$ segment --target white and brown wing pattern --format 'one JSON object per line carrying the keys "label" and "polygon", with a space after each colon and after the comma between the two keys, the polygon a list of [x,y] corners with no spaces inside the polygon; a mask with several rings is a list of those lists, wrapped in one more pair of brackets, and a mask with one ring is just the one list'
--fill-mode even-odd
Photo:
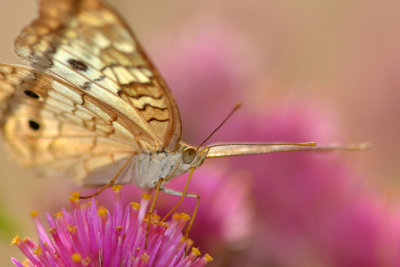
{"label": "white and brown wing pattern", "polygon": [[40,7],[40,16],[29,26],[25,28],[15,42],[15,49],[18,56],[27,61],[40,70],[57,76],[80,88],[86,95],[91,96],[94,100],[106,104],[123,118],[127,127],[134,135],[137,143],[143,151],[172,151],[176,149],[181,136],[181,125],[179,113],[173,98],[165,83],[145,54],[134,36],[120,16],[114,11],[99,0],[42,0]]}
{"label": "white and brown wing pattern", "polygon": [[[82,179],[105,166],[112,167],[111,176],[122,160],[140,152],[140,147],[136,144],[134,135],[130,132],[126,121],[110,108],[98,102],[91,96],[80,92],[80,89],[61,80],[35,70],[25,67],[0,64],[0,123],[12,158],[22,165],[28,167],[34,167],[39,170],[43,169],[45,174],[52,174],[49,169],[75,179],[77,183],[82,183]],[[103,179],[110,179],[109,175]]]}
{"label": "white and brown wing pattern", "polygon": [[[0,64],[0,123],[13,158],[22,165],[42,169],[47,175],[50,169],[63,173],[84,185],[104,185],[123,168],[125,172],[117,182],[133,182],[141,188],[148,189],[156,186],[160,178],[170,179],[201,165],[205,157],[217,157],[286,151],[313,150],[325,151],[365,149],[365,146],[337,146],[315,147],[315,143],[271,144],[236,144],[212,145],[196,149],[181,142],[181,123],[178,109],[168,88],[121,17],[114,11],[99,0],[40,0],[40,16],[21,32],[15,42],[15,50],[18,56],[31,64],[31,68]],[[238,109],[237,105],[216,130]]]}

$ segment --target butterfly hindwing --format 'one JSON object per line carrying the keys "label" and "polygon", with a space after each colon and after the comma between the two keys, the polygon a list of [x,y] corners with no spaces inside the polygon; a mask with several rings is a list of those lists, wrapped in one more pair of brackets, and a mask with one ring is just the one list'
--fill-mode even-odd
{"label": "butterfly hindwing", "polygon": [[[15,42],[16,53],[25,60],[30,62],[34,67],[57,76],[76,86],[89,95],[96,101],[102,102],[125,116],[125,122],[138,140],[143,151],[174,150],[179,142],[181,135],[181,125],[179,113],[174,100],[167,86],[143,51],[137,40],[121,18],[110,8],[98,0],[42,0],[40,10],[40,16],[29,26],[24,29]],[[144,146],[140,142],[144,140]]]}
{"label": "butterfly hindwing", "polygon": [[21,165],[38,169],[45,169],[45,173],[52,170],[74,178],[79,182],[94,171],[108,165],[118,164],[122,159],[139,152],[140,148],[136,145],[134,136],[126,127],[121,119],[109,108],[105,107],[98,103],[89,95],[80,94],[79,89],[61,80],[35,70],[24,67],[0,64],[0,122],[11,156]]}

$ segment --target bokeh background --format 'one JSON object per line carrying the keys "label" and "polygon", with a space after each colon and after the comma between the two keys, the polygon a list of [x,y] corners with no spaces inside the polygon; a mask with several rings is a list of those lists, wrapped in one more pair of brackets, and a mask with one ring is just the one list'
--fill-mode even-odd
{"label": "bokeh background", "polygon": [[[201,250],[213,254],[215,266],[400,266],[399,177],[400,92],[400,2],[395,0],[373,1],[369,0],[327,1],[305,0],[255,1],[222,0],[184,1],[179,0],[161,1],[116,0],[111,2],[133,28],[145,48],[169,84],[180,108],[184,130],[183,141],[198,145],[214,128],[238,101],[244,102],[243,108],[213,137],[212,141],[306,141],[354,143],[364,141],[373,142],[373,150],[365,152],[321,154],[297,153],[243,157],[230,160],[209,160],[194,176],[190,192],[203,192],[200,213],[193,230],[193,240],[197,238]],[[0,266],[11,265],[9,257],[23,258],[17,249],[9,245],[14,234],[36,238],[29,214],[33,210],[56,212],[61,206],[68,206],[68,193],[76,188],[66,181],[39,178],[9,161],[3,148],[0,154]],[[33,19],[37,11],[37,1],[17,1],[1,0],[0,17],[0,62],[20,63],[12,51],[12,43],[18,32]],[[160,212],[173,201],[167,198],[159,205]],[[129,198],[139,200],[138,193],[132,193]],[[186,180],[182,178],[174,185],[178,187]]]}

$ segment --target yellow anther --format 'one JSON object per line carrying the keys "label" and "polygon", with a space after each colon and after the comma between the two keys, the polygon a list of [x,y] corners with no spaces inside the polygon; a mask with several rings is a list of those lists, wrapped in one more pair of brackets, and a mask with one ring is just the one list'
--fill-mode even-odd
{"label": "yellow anther", "polygon": [[81,261],[81,255],[78,253],[74,253],[72,256],[72,260],[77,263],[80,263]]}
{"label": "yellow anther", "polygon": [[62,218],[63,216],[63,212],[61,211],[56,213],[55,213],[52,215],[56,218]]}
{"label": "yellow anther", "polygon": [[141,260],[146,263],[148,262],[150,257],[149,256],[145,251],[141,256]]}
{"label": "yellow anther", "polygon": [[42,249],[40,245],[38,245],[34,251],[33,253],[36,255],[38,255],[38,256],[42,254]]}
{"label": "yellow anther", "polygon": [[28,258],[24,258],[26,259],[22,262],[22,264],[24,267],[28,267],[32,266],[31,262]]}
{"label": "yellow anther", "polygon": [[113,187],[112,185],[112,190],[115,192],[119,192],[121,190],[122,186],[123,185],[114,185]]}
{"label": "yellow anther", "polygon": [[172,216],[173,219],[176,220],[181,220],[186,221],[190,220],[190,216],[188,214],[181,212],[183,213],[174,213]]}
{"label": "yellow anther", "polygon": [[85,266],[89,266],[91,262],[91,258],[90,260],[89,256],[88,256],[82,260],[82,264]]}
{"label": "yellow anther", "polygon": [[104,207],[100,207],[98,210],[98,216],[99,214],[102,218],[103,217],[107,216],[107,209]]}
{"label": "yellow anther", "polygon": [[160,216],[159,216],[156,214],[152,213],[151,216],[152,221],[157,222],[160,220]]}
{"label": "yellow anther", "polygon": [[55,227],[51,228],[49,228],[48,232],[50,232],[48,233],[52,235],[57,232]]}
{"label": "yellow anther", "polygon": [[146,222],[150,220],[150,223],[153,224],[158,224],[160,219],[160,216],[157,215],[153,213],[151,214],[146,214],[143,220],[144,221]]}
{"label": "yellow anther", "polygon": [[190,220],[190,216],[187,214],[182,212],[181,214],[180,212],[181,220],[188,221]]}
{"label": "yellow anther", "polygon": [[37,210],[33,210],[35,211],[31,211],[30,216],[33,218],[37,217],[39,213]]}
{"label": "yellow anther", "polygon": [[76,231],[77,227],[75,225],[71,225],[71,224],[67,226],[67,230],[71,233],[76,233]]}
{"label": "yellow anther", "polygon": [[141,205],[140,204],[135,202],[131,202],[130,205],[133,209],[138,210],[140,209]]}
{"label": "yellow anther", "polygon": [[18,245],[21,241],[20,236],[16,235],[13,239],[12,238],[11,245]]}
{"label": "yellow anther", "polygon": [[169,226],[167,222],[163,222],[161,221],[160,220],[159,225],[163,227],[168,228]]}
{"label": "yellow anther", "polygon": [[209,254],[205,254],[203,258],[207,261],[205,262],[212,262],[214,260]]}
{"label": "yellow anther", "polygon": [[200,256],[201,254],[199,250],[200,249],[198,249],[194,247],[192,247],[192,254],[194,254],[196,256]]}
{"label": "yellow anther", "polygon": [[69,198],[70,201],[73,202],[79,202],[79,198],[80,192],[72,192],[70,193],[71,195]]}
{"label": "yellow anther", "polygon": [[187,238],[186,242],[186,246],[189,247],[193,246],[194,242],[192,239],[188,238]]}
{"label": "yellow anther", "polygon": [[151,198],[151,194],[145,193],[143,193],[142,196],[143,199],[150,199]]}
{"label": "yellow anther", "polygon": [[79,198],[80,194],[80,192],[72,192],[70,193],[72,197],[77,198]]}

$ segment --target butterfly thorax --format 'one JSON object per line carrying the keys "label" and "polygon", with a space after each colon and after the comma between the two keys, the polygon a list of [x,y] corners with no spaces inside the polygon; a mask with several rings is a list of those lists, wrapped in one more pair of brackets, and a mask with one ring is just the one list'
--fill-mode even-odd
{"label": "butterfly thorax", "polygon": [[202,164],[207,154],[205,149],[199,150],[184,143],[180,142],[178,149],[171,152],[166,152],[142,153],[138,154],[134,167],[134,182],[136,186],[144,190],[155,188],[162,177],[167,182],[173,178],[187,172],[192,168],[197,168]]}

